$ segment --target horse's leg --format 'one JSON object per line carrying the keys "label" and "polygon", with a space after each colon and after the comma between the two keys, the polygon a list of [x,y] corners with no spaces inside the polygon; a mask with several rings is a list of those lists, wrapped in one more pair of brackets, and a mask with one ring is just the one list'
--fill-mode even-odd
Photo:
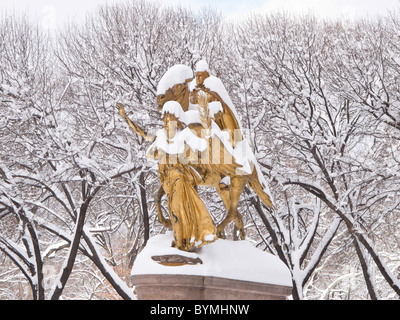
{"label": "horse's leg", "polygon": [[162,186],[161,186],[158,191],[154,198],[154,200],[156,205],[159,221],[167,228],[171,230],[172,230],[172,224],[170,219],[166,219],[163,215],[161,205],[161,201],[162,197],[165,193],[165,192]]}
{"label": "horse's leg", "polygon": [[239,232],[239,236],[241,240],[245,240],[244,223],[243,225],[242,215],[238,212],[237,208],[235,212],[234,222]]}
{"label": "horse's leg", "polygon": [[234,222],[239,232],[239,235],[241,240],[245,240],[244,224],[243,223],[242,216],[237,209],[237,206],[242,192],[244,188],[245,182],[245,180],[240,176],[236,176],[231,179],[231,206],[230,210],[234,211]]}
{"label": "horse's leg", "polygon": [[218,225],[217,230],[217,235],[223,234],[224,227],[226,227],[233,219],[239,231],[241,240],[244,240],[245,238],[244,228],[242,218],[240,214],[237,210],[237,206],[242,192],[244,187],[244,180],[239,176],[231,177],[230,190],[229,195],[229,199],[227,203],[224,202],[228,210],[227,217]]}
{"label": "horse's leg", "polygon": [[[216,185],[216,189],[222,200],[224,204],[227,211],[228,212],[229,212],[230,202],[230,186],[227,185],[223,183],[220,183],[217,187]],[[217,231],[217,235],[220,239],[221,238],[225,239],[225,234],[224,229],[227,223],[222,226],[221,225],[222,223],[218,226]],[[226,219],[225,217],[225,219],[224,222]]]}

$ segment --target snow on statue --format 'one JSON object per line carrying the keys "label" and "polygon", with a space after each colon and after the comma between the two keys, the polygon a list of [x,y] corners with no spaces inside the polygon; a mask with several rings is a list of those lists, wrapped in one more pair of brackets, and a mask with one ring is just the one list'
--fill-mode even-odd
{"label": "snow on statue", "polygon": [[[197,63],[194,78],[192,69],[184,65],[176,65],[170,68],[160,80],[157,90],[157,103],[165,126],[154,136],[144,131],[126,116],[123,106],[118,104],[119,111],[134,132],[152,142],[147,155],[158,162],[161,186],[155,198],[160,221],[168,228],[173,230],[174,238],[173,245],[179,249],[187,251],[214,241],[217,237],[224,237],[224,227],[233,220],[238,228],[241,239],[245,238],[242,218],[236,207],[246,183],[253,189],[268,208],[273,209],[269,191],[253,152],[243,136],[236,110],[221,80],[211,75],[207,63],[202,60]],[[226,218],[216,227],[204,204],[198,195],[196,189],[199,185],[214,187],[221,197],[228,212]],[[165,193],[168,198],[169,220],[163,216],[161,208],[161,198]]]}

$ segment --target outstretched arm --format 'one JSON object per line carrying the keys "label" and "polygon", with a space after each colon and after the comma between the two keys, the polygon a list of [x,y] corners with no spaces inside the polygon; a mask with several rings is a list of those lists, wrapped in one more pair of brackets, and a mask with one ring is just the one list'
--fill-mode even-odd
{"label": "outstretched arm", "polygon": [[131,121],[127,115],[126,115],[124,107],[121,103],[117,103],[117,106],[119,113],[125,120],[135,133],[142,137],[146,140],[151,142],[155,142],[154,141],[156,137],[155,135],[151,134],[144,130],[140,127]]}

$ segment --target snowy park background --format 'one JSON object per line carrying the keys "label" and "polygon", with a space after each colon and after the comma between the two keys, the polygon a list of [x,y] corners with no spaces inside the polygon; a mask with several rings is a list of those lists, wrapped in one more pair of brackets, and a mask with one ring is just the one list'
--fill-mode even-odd
{"label": "snowy park background", "polygon": [[[159,186],[156,164],[145,157],[149,144],[131,132],[115,108],[117,102],[123,103],[130,118],[154,132],[162,126],[155,102],[158,81],[173,64],[185,64],[193,68],[199,59],[207,59],[212,73],[222,80],[233,102],[271,190],[277,211],[272,215],[248,188],[243,194],[238,208],[244,217],[247,239],[256,247],[278,256],[290,270],[294,287],[292,299],[338,299],[343,300],[400,299],[400,15],[398,1],[388,1],[391,11],[355,13],[351,6],[331,17],[316,13],[282,11],[270,0],[259,13],[250,10],[245,17],[226,11],[225,15],[210,7],[180,5],[177,1],[166,7],[150,1],[110,1],[108,5],[87,8],[87,17],[58,26],[62,12],[44,2],[37,19],[8,7],[0,15],[0,299],[135,299],[129,279],[134,260],[150,238],[166,231],[157,219],[153,197]],[[215,222],[221,221],[226,213],[222,201],[213,190],[200,188],[199,192]],[[236,230],[232,224],[227,229],[227,239],[237,240]],[[324,11],[334,12],[327,4]]]}

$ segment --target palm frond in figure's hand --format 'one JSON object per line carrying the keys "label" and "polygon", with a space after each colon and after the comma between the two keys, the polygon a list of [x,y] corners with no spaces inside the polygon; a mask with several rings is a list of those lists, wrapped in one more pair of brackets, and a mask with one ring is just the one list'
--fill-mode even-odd
{"label": "palm frond in figure's hand", "polygon": [[126,115],[124,107],[121,103],[117,103],[116,107],[117,107],[119,113],[124,119],[126,116]]}
{"label": "palm frond in figure's hand", "polygon": [[207,94],[201,91],[200,91],[198,96],[199,112],[201,122],[203,127],[206,131],[207,132],[207,136],[209,136],[211,129],[211,118],[209,112],[208,99]]}

